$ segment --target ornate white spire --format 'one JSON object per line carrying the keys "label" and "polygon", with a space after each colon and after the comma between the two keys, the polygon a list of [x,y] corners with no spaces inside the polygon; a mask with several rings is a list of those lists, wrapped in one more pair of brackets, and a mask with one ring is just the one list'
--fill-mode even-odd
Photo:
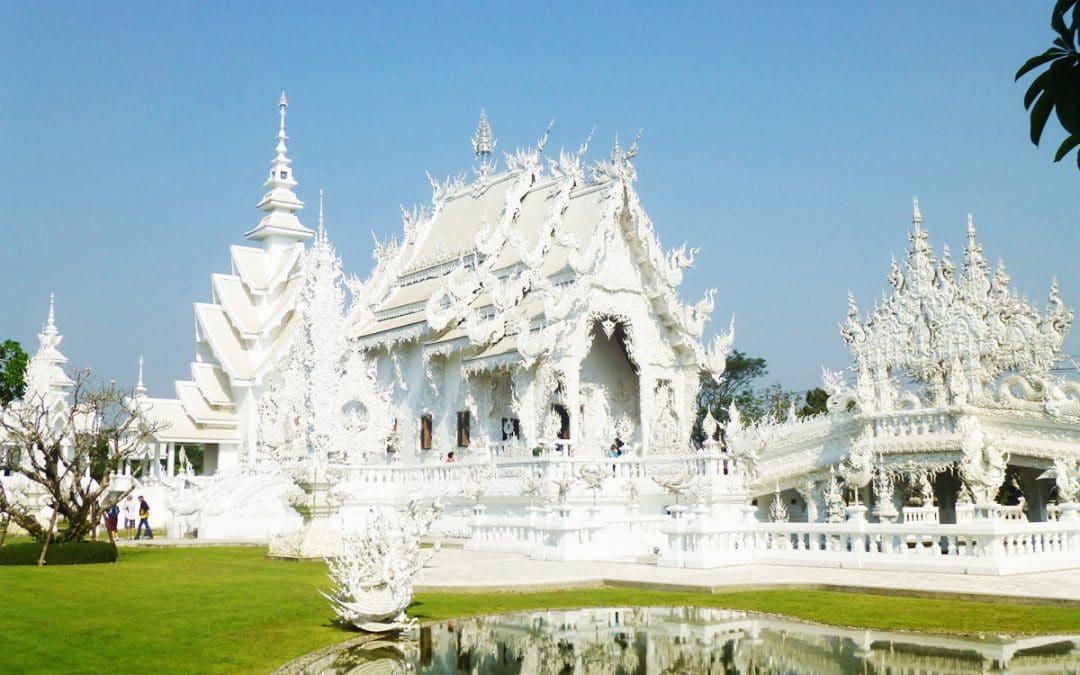
{"label": "ornate white spire", "polygon": [[912,222],[916,231],[921,228],[922,218],[920,209],[918,196],[913,196],[913,218]]}
{"label": "ornate white spire", "polygon": [[291,161],[287,156],[286,142],[288,138],[285,127],[287,101],[284,90],[279,100],[279,132],[277,136],[276,156],[272,162],[269,176],[264,185],[269,190],[256,207],[268,213],[255,228],[244,235],[250,239],[263,241],[264,246],[271,246],[276,243],[290,244],[310,238],[313,233],[301,224],[295,213],[303,208],[303,204],[297,197],[293,190],[298,184],[290,167]]}
{"label": "ornate white spire", "polygon": [[482,179],[490,177],[494,173],[495,165],[493,155],[497,142],[493,135],[486,113],[486,109],[482,108],[479,122],[476,133],[472,139],[474,155],[478,162],[476,170],[477,176]]}
{"label": "ornate white spire", "polygon": [[325,236],[324,204],[324,190],[320,187],[319,194],[318,228],[318,236]]}
{"label": "ornate white spire", "polygon": [[133,391],[135,397],[140,398],[145,397],[147,393],[147,389],[144,385],[143,378],[143,369],[144,361],[143,356],[140,355],[138,362],[138,379]]}
{"label": "ornate white spire", "polygon": [[24,378],[27,386],[24,398],[29,401],[41,397],[58,396],[64,398],[66,389],[74,383],[64,372],[62,366],[69,360],[58,350],[62,339],[55,322],[54,294],[50,294],[50,306],[46,324],[39,335],[39,347],[28,363]]}
{"label": "ornate white spire", "polygon": [[55,323],[55,293],[50,292],[50,303],[46,326],[43,331],[43,335],[54,336],[59,335]]}

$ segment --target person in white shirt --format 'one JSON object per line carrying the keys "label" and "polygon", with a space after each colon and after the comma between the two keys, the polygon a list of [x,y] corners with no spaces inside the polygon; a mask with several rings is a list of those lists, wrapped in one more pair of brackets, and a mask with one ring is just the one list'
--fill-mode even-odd
{"label": "person in white shirt", "polygon": [[124,501],[122,507],[122,511],[124,519],[124,526],[128,539],[134,538],[138,512],[138,506],[131,495],[128,495]]}

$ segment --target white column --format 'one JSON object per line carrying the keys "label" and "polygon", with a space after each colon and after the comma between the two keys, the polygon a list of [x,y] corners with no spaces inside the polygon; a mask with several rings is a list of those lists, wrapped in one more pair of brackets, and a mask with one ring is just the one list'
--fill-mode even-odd
{"label": "white column", "polygon": [[176,447],[173,443],[169,443],[166,459],[166,476],[173,476],[174,474],[176,451]]}

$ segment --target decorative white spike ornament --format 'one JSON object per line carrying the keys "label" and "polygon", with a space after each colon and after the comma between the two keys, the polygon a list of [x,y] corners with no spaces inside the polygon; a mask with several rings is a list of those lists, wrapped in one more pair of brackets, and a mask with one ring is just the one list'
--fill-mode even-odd
{"label": "decorative white spike ornament", "polygon": [[264,246],[269,247],[280,244],[288,245],[310,238],[313,233],[301,224],[295,214],[305,206],[297,197],[294,190],[298,184],[291,168],[291,160],[287,157],[286,110],[288,104],[284,90],[279,100],[279,130],[277,136],[276,155],[272,161],[269,175],[264,184],[268,191],[256,207],[267,213],[257,227],[245,234],[248,239],[261,240]]}

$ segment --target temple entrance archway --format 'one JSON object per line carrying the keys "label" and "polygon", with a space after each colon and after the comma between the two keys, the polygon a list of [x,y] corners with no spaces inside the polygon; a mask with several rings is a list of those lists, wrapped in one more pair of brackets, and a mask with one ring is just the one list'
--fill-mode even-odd
{"label": "temple entrance archway", "polygon": [[589,341],[589,349],[581,364],[580,387],[580,451],[588,455],[603,455],[616,445],[616,438],[623,446],[641,442],[640,427],[640,390],[638,369],[631,359],[627,344],[626,324],[608,319],[597,319],[591,323]]}

